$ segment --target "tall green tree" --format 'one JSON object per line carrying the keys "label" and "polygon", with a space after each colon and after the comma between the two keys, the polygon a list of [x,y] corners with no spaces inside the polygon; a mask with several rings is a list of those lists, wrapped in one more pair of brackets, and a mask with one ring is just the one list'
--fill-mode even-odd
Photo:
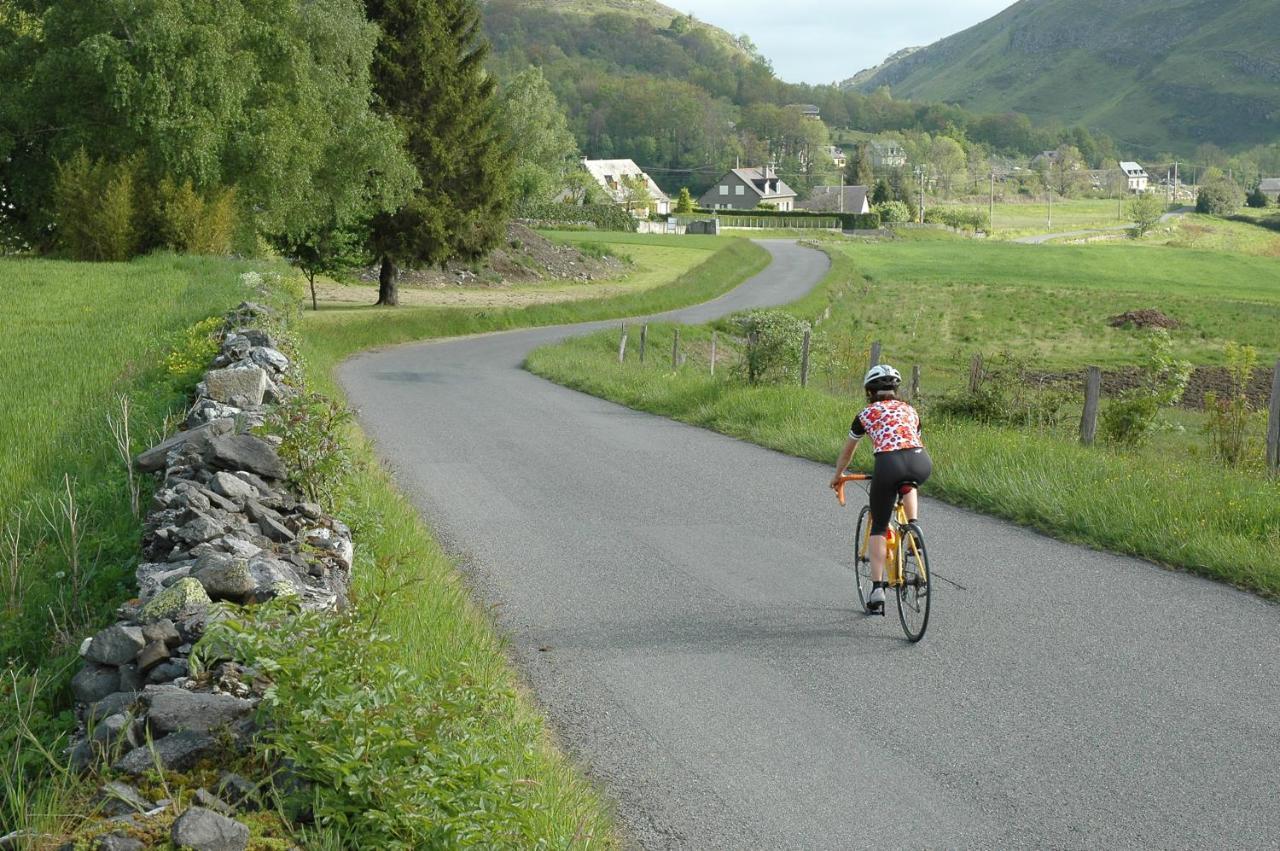
{"label": "tall green tree", "polygon": [[871,187],[875,180],[874,171],[868,144],[857,144],[848,155],[846,161],[845,182],[850,185]]}
{"label": "tall green tree", "polygon": [[153,184],[167,176],[179,184],[189,181],[202,195],[230,186],[261,232],[278,233],[301,230],[317,219],[320,202],[332,196],[364,196],[370,174],[397,171],[395,126],[371,111],[368,70],[377,36],[359,0],[167,0],[163,2],[28,0],[0,5],[0,193],[10,202],[1,215],[33,245],[47,244],[54,237],[52,200],[55,166],[83,149],[90,158],[114,164],[138,157],[140,179]]}
{"label": "tall green tree", "polygon": [[378,305],[396,305],[399,270],[402,265],[440,265],[453,258],[476,259],[487,253],[503,234],[510,201],[509,188],[512,154],[499,129],[495,80],[483,69],[488,46],[480,34],[480,11],[474,0],[366,0],[369,17],[382,31],[373,63],[374,88],[378,103],[403,131],[409,156],[419,178],[419,187],[398,209],[373,217],[370,243],[381,259]]}
{"label": "tall green tree", "polygon": [[567,124],[565,115],[555,95],[539,68],[530,68],[515,77],[501,92],[500,120],[515,164],[512,177],[512,190],[515,200],[542,201],[564,189],[564,178],[570,170],[578,168],[579,153],[577,143]]}

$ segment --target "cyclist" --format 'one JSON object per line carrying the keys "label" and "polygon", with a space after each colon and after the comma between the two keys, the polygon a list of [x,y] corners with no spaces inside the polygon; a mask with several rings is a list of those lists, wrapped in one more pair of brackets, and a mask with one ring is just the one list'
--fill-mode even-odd
{"label": "cyclist", "polygon": [[[870,488],[870,564],[873,587],[867,606],[869,612],[882,614],[886,595],[885,566],[887,549],[885,536],[899,487],[905,482],[923,483],[931,474],[932,463],[920,437],[920,417],[912,406],[898,398],[897,390],[901,383],[901,374],[887,363],[872,366],[863,378],[868,404],[853,420],[846,443],[837,462],[835,475],[829,486],[836,489],[861,439],[869,435],[873,443],[874,465]],[[914,489],[902,497],[904,508],[910,521],[918,520],[918,498]]]}

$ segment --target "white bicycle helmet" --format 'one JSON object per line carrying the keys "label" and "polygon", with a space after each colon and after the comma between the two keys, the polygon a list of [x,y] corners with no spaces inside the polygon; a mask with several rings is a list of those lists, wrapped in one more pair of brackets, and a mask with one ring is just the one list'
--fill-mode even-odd
{"label": "white bicycle helmet", "polygon": [[894,368],[887,364],[876,364],[869,369],[864,378],[864,389],[890,389],[898,387],[902,380],[901,374]]}

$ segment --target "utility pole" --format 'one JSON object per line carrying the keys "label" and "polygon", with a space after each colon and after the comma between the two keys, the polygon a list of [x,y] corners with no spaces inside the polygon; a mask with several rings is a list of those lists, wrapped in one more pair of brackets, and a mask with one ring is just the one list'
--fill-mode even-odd
{"label": "utility pole", "polygon": [[924,223],[924,204],[925,172],[923,166],[918,166],[917,171],[920,181],[918,221],[922,224]]}
{"label": "utility pole", "polygon": [[1175,201],[1181,202],[1179,190],[1180,190],[1180,175],[1179,170],[1180,162],[1175,160],[1174,165],[1174,185]]}
{"label": "utility pole", "polygon": [[1052,231],[1052,207],[1053,191],[1051,186],[1047,187],[1048,201],[1048,207],[1047,228]]}
{"label": "utility pole", "polygon": [[844,182],[845,176],[844,171],[842,168],[840,172],[839,207],[839,211],[842,215],[845,211],[844,206]]}
{"label": "utility pole", "polygon": [[994,192],[995,172],[992,171],[991,176],[990,191],[989,214],[989,220],[988,227],[990,231],[994,232]]}

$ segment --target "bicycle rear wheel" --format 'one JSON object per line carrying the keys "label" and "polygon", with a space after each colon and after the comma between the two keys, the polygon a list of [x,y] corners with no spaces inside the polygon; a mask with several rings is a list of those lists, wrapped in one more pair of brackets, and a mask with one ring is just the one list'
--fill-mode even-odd
{"label": "bicycle rear wheel", "polygon": [[854,564],[856,585],[860,604],[865,612],[872,587],[870,564],[869,539],[868,534],[871,521],[870,516],[869,506],[864,505],[859,514],[856,527],[854,545]]}
{"label": "bicycle rear wheel", "polygon": [[902,583],[897,589],[897,604],[901,624],[909,641],[916,642],[923,638],[929,622],[932,582],[922,531],[914,523],[901,528],[900,556],[902,561]]}

